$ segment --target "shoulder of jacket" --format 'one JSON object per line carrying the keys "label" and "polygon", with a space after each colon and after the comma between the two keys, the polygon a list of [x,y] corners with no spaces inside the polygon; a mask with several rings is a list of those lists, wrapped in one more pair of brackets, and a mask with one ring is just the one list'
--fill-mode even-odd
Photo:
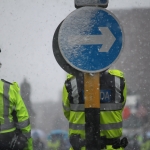
{"label": "shoulder of jacket", "polygon": [[114,69],[115,70],[108,70],[108,72],[112,75],[124,78],[124,73],[122,71]]}
{"label": "shoulder of jacket", "polygon": [[20,91],[20,88],[17,82],[13,82],[12,84],[13,88],[17,91]]}
{"label": "shoulder of jacket", "polygon": [[70,79],[74,77],[72,74],[67,74],[67,79]]}
{"label": "shoulder of jacket", "polygon": [[5,83],[12,85],[12,83],[3,79],[0,80],[3,81]]}
{"label": "shoulder of jacket", "polygon": [[17,82],[12,82],[12,83],[7,81],[3,79],[0,80],[5,83],[10,84],[13,89],[18,92],[19,90],[20,92],[20,88]]}

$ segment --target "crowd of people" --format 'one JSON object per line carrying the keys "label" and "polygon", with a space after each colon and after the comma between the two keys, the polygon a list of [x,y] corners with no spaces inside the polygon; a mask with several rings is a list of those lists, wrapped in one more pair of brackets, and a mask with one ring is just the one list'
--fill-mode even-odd
{"label": "crowd of people", "polygon": [[49,134],[45,134],[44,131],[43,131],[39,129],[34,129],[31,131],[31,135],[33,139],[33,150],[69,150],[70,146],[69,138],[68,133],[67,131],[59,129],[52,130]]}
{"label": "crowd of people", "polygon": [[[69,139],[68,132],[63,130],[57,129],[59,130],[53,130],[48,134],[47,135],[41,130],[37,129],[33,129],[31,132],[31,135],[33,139],[33,150],[69,150],[71,146]],[[125,150],[150,150],[150,130],[146,130],[148,131],[144,131],[143,134],[136,134],[131,136],[127,136],[128,140],[128,144]]]}

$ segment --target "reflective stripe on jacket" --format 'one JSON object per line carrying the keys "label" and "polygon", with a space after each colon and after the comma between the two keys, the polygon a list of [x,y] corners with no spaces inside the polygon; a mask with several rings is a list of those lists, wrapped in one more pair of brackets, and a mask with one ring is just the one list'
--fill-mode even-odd
{"label": "reflective stripe on jacket", "polygon": [[[122,72],[118,70],[109,70],[106,72],[99,75],[101,75],[100,80],[101,103],[100,108],[100,132],[101,136],[106,136],[106,138],[112,138],[121,137],[122,135],[122,111],[124,107],[126,100],[126,85],[124,77],[123,72]],[[68,120],[69,122],[69,134],[80,134],[83,139],[85,138],[85,133],[84,129],[85,123],[84,102],[84,79],[83,77],[79,77],[75,78],[74,76],[70,75],[68,75],[68,77],[63,88],[63,106],[64,114]]]}
{"label": "reflective stripe on jacket", "polygon": [[[12,83],[10,83],[4,80],[0,80],[0,118],[0,134],[14,131],[17,129],[15,128],[21,129],[22,133],[28,138],[28,147],[23,150],[32,150],[32,145],[31,132],[31,128],[29,119],[29,115],[25,105],[20,94],[20,89],[17,83],[16,82]],[[13,114],[12,116],[13,111],[16,111],[16,117],[17,121],[18,122],[14,121]]]}

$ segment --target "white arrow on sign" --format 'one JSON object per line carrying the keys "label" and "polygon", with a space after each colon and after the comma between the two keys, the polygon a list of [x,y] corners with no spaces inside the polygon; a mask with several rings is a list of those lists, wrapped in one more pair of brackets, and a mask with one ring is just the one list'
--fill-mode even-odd
{"label": "white arrow on sign", "polygon": [[78,35],[72,36],[68,38],[68,44],[71,45],[95,45],[102,44],[102,47],[97,51],[102,52],[107,52],[109,51],[111,47],[114,43],[116,39],[112,33],[109,29],[108,27],[99,27],[99,29],[102,34],[103,35]]}

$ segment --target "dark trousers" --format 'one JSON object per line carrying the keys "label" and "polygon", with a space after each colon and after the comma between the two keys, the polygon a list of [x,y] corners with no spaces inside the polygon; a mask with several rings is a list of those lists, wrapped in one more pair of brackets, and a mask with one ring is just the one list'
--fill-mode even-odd
{"label": "dark trousers", "polygon": [[13,144],[12,139],[14,139],[15,135],[15,132],[11,132],[7,133],[0,133],[0,150],[17,150],[19,149],[15,146],[17,145],[12,144],[12,142]]}

